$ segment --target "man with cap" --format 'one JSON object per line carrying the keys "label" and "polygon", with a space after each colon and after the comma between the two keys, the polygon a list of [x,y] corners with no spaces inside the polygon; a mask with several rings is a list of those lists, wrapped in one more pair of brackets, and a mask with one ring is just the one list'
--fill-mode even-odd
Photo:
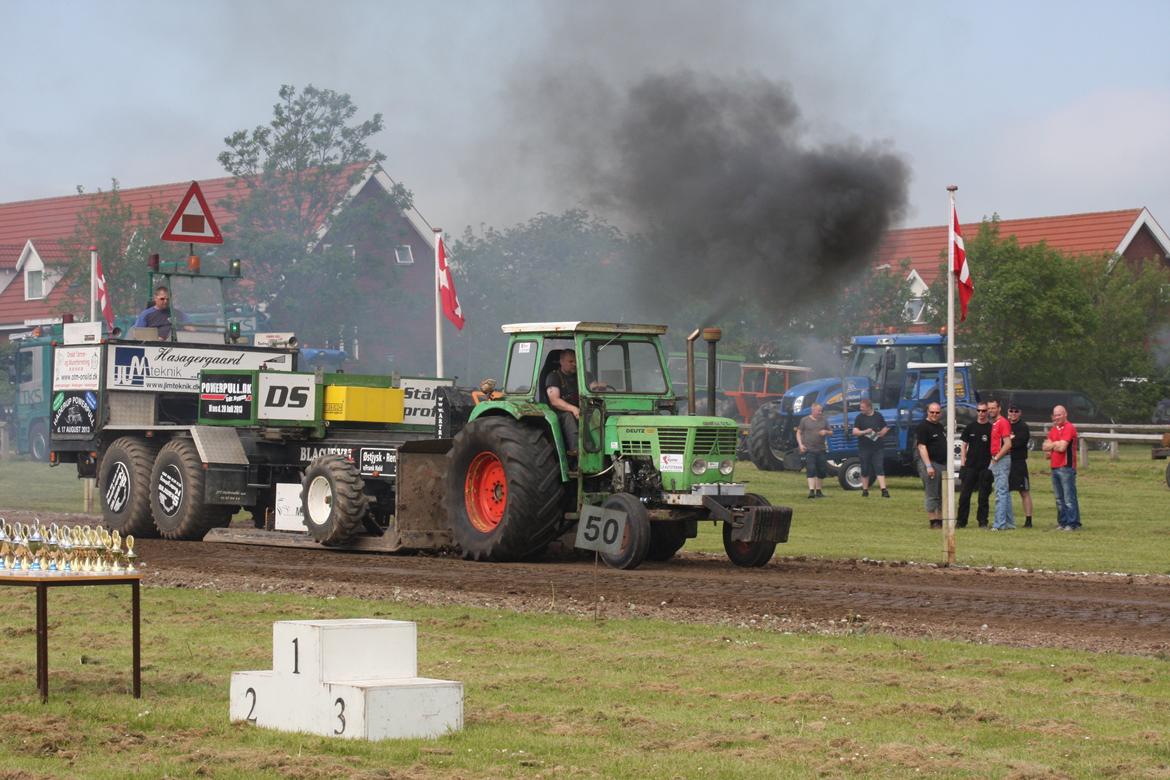
{"label": "man with cap", "polygon": [[1022,418],[1020,408],[1013,403],[1009,403],[1008,416],[1012,434],[1011,461],[1008,482],[1009,491],[1020,493],[1025,517],[1024,528],[1033,528],[1032,517],[1033,506],[1030,491],[1030,481],[1027,460],[1030,441],[1030,430],[1028,424]]}

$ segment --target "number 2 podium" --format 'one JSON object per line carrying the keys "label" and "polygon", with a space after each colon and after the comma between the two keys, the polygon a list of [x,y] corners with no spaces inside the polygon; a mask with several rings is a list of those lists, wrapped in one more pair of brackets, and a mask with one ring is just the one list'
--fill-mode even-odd
{"label": "number 2 podium", "polygon": [[463,683],[417,677],[417,628],[414,622],[372,619],[332,620],[280,621],[273,624],[273,670],[233,672],[230,687],[230,719],[272,729],[372,740],[391,738],[434,738],[463,728]]}

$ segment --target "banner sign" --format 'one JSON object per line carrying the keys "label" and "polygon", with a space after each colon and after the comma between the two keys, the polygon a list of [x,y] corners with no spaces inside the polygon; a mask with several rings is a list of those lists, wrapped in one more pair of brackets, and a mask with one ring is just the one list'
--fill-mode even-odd
{"label": "banner sign", "polygon": [[96,391],[71,391],[69,392],[57,392],[53,395],[51,414],[51,423],[52,433],[56,435],[64,435],[81,434],[92,435],[95,429],[98,402]]}
{"label": "banner sign", "polygon": [[292,367],[292,355],[288,353],[268,352],[247,352],[227,349],[199,348],[193,345],[179,346],[136,346],[114,345],[107,351],[107,388],[121,390],[182,392],[195,394],[200,392],[199,371],[217,369],[290,371]]}
{"label": "banner sign", "polygon": [[252,420],[253,395],[253,384],[251,375],[205,373],[200,382],[199,419],[247,421]]}
{"label": "banner sign", "polygon": [[99,390],[100,374],[100,345],[92,346],[58,347],[54,349],[54,363],[53,390]]}
{"label": "banner sign", "polygon": [[402,377],[400,385],[404,392],[404,424],[435,426],[436,405],[438,394],[436,388],[453,385],[453,381],[445,379],[412,378]]}

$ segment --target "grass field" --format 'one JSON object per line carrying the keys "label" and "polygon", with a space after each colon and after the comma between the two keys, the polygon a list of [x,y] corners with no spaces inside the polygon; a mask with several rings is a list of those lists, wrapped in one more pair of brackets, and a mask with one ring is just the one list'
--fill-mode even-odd
{"label": "grass field", "polygon": [[[1165,461],[1151,461],[1148,447],[1123,447],[1121,460],[1112,463],[1104,453],[1093,453],[1079,475],[1078,486],[1085,529],[1079,534],[1055,534],[1055,507],[1044,459],[1034,454],[1031,463],[1036,528],[1004,534],[989,533],[975,528],[974,506],[969,528],[957,530],[956,557],[959,564],[1004,566],[1056,570],[1170,574],[1170,492],[1164,480]],[[795,514],[790,543],[778,547],[778,555],[939,562],[943,560],[941,533],[928,530],[922,503],[922,484],[913,477],[891,477],[891,500],[841,490],[834,479],[828,480],[825,499],[809,501],[803,473],[758,471],[749,464],[738,465],[735,477],[774,503],[794,506]],[[0,507],[75,512],[82,511],[82,487],[71,465],[55,468],[26,461],[0,461]],[[712,525],[701,525],[700,537],[687,543],[686,550],[722,552],[720,530]],[[1014,497],[1018,526],[1024,525],[1019,496]]]}
{"label": "grass field", "polygon": [[[1170,771],[1170,678],[1163,659],[897,639],[861,634],[834,637],[795,635],[645,620],[603,619],[273,595],[144,589],[144,699],[130,698],[126,588],[55,591],[50,595],[50,702],[42,706],[36,696],[32,593],[13,592],[0,602],[0,777],[121,778],[664,777],[1165,777]],[[274,620],[359,616],[418,621],[420,674],[465,683],[465,730],[436,741],[352,742],[274,732],[228,722],[228,681],[232,670],[271,668],[271,625]]]}

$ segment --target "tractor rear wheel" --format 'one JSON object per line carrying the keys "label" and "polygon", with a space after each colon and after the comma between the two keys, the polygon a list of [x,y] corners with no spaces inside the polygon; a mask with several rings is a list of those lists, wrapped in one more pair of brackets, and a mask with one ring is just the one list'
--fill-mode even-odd
{"label": "tractor rear wheel", "polygon": [[655,522],[650,524],[650,538],[648,551],[645,557],[649,560],[659,562],[670,560],[684,545],[687,539],[687,522],[679,520]]}
{"label": "tractor rear wheel", "polygon": [[492,416],[480,418],[466,425],[455,437],[450,450],[445,502],[453,537],[465,558],[484,561],[521,560],[548,546],[561,530],[563,516],[560,505],[563,491],[557,454],[549,440],[538,428],[523,424],[511,417]]}
{"label": "tractor rear wheel", "polygon": [[748,447],[752,462],[758,469],[771,471],[784,469],[784,453],[779,441],[781,420],[777,407],[772,404],[765,404],[756,411],[751,420],[748,441]]}
{"label": "tractor rear wheel", "polygon": [[303,476],[301,496],[304,524],[313,540],[327,546],[343,545],[361,530],[369,509],[369,500],[364,491],[364,481],[353,464],[340,455],[322,455],[311,461]]}
{"label": "tractor rear wheel", "polygon": [[156,453],[156,449],[141,438],[126,436],[114,441],[103,453],[97,475],[104,522],[108,530],[120,532],[123,536],[154,537],[158,535],[151,514],[151,472]]}
{"label": "tractor rear wheel", "polygon": [[174,540],[201,540],[211,528],[226,526],[230,521],[234,507],[206,504],[205,499],[206,472],[194,441],[186,438],[175,438],[162,447],[154,463],[150,481],[150,503],[155,526],[164,538]]}
{"label": "tractor rear wheel", "polygon": [[648,512],[640,500],[631,494],[622,492],[611,495],[603,502],[603,508],[626,512],[627,518],[620,550],[615,555],[603,552],[599,555],[603,561],[612,568],[625,569],[635,569],[647,558],[652,536],[651,525]]}
{"label": "tractor rear wheel", "polygon": [[[760,567],[765,565],[773,556],[777,542],[771,541],[763,541],[747,542],[731,540],[732,525],[728,523],[723,523],[723,539],[725,551],[730,561],[738,566],[747,567]],[[770,506],[770,502],[759,494],[748,494],[744,496],[743,504],[747,506]]]}

